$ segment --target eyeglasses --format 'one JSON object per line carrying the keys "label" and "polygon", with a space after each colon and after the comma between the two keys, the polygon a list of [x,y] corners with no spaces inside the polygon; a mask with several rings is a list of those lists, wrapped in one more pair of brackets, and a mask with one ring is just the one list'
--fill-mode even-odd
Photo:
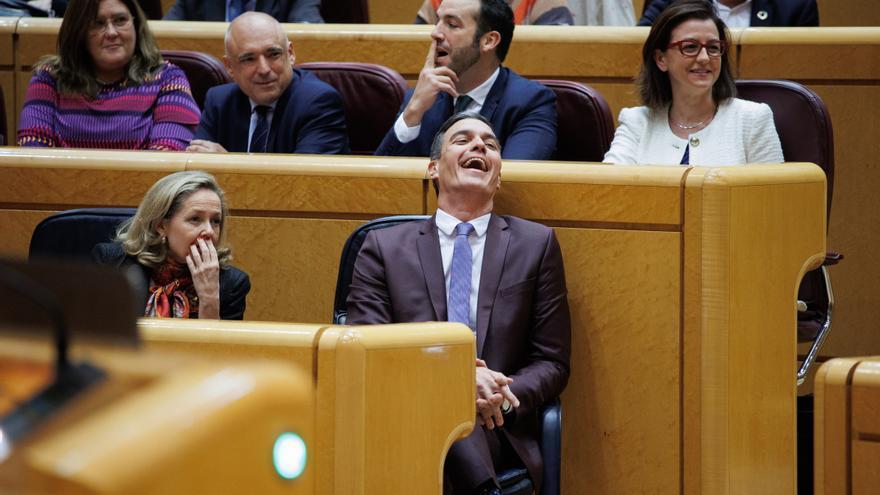
{"label": "eyeglasses", "polygon": [[124,14],[121,14],[110,17],[109,19],[95,19],[91,24],[90,31],[94,33],[105,33],[108,28],[111,23],[116,30],[123,30],[131,27],[133,18],[129,15]]}
{"label": "eyeglasses", "polygon": [[681,54],[687,57],[694,57],[698,56],[701,50],[705,48],[708,56],[715,58],[722,56],[726,50],[726,45],[724,41],[720,40],[714,40],[704,43],[698,41],[693,39],[685,39],[668,44],[667,49],[677,46]]}

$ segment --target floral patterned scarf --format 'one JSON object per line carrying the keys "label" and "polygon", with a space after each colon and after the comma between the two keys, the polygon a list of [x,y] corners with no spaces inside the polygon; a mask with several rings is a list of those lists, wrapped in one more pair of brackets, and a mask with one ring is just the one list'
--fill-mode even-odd
{"label": "floral patterned scarf", "polygon": [[149,287],[149,296],[145,309],[145,316],[156,317],[197,318],[199,307],[197,294],[187,267],[168,261],[153,271]]}

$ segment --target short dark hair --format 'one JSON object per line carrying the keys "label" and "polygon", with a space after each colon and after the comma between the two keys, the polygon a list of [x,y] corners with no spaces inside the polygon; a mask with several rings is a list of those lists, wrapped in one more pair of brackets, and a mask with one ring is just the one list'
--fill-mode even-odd
{"label": "short dark hair", "polygon": [[729,56],[731,45],[731,38],[725,23],[719,18],[710,0],[677,0],[668,6],[655,21],[645,42],[642,53],[643,61],[636,83],[643,104],[653,110],[658,111],[664,109],[672,100],[672,91],[668,73],[662,71],[658,68],[654,59],[655,50],[665,51],[670,41],[672,31],[681,24],[691,19],[710,20],[715,24],[720,37],[728,48],[721,58],[721,72],[712,89],[713,99],[717,105],[729,98],[736,97],[736,86],[730,65]]}
{"label": "short dark hair", "polygon": [[477,43],[483,34],[493,31],[497,31],[500,35],[500,40],[495,52],[499,62],[504,62],[511,43],[515,26],[513,12],[509,4],[506,0],[480,0],[480,8],[475,35],[474,42]]}
{"label": "short dark hair", "polygon": [[443,140],[447,130],[456,123],[462,120],[468,119],[472,119],[480,121],[484,123],[492,130],[493,126],[487,118],[474,111],[465,111],[454,114],[445,121],[434,136],[430,152],[430,158],[432,161],[440,158],[442,151]]}
{"label": "short dark hair", "polygon": [[[58,34],[57,48],[58,54],[44,57],[35,65],[35,70],[47,66],[50,73],[57,79],[59,92],[64,93],[81,93],[93,97],[97,94],[98,86],[95,76],[94,63],[87,48],[90,28],[97,15],[101,0],[70,0],[65,12]],[[134,52],[126,70],[126,77],[129,82],[142,85],[149,76],[155,75],[163,61],[157,44],[147,24],[147,18],[136,0],[120,0],[130,11],[136,36]]]}

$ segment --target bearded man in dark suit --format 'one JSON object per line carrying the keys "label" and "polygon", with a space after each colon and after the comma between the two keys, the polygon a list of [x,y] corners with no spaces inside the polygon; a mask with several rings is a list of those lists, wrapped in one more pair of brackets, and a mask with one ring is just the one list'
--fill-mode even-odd
{"label": "bearded man in dark suit", "polygon": [[431,321],[456,321],[467,324],[476,333],[476,416],[478,425],[468,437],[452,445],[445,462],[446,493],[500,493],[495,473],[517,466],[525,466],[536,487],[540,490],[542,461],[538,444],[538,412],[544,403],[560,395],[569,377],[570,319],[561,251],[552,228],[514,217],[492,214],[494,197],[500,185],[501,147],[487,119],[478,114],[456,114],[442,125],[432,145],[429,175],[438,187],[438,210],[431,219],[369,232],[356,262],[348,300],[348,324],[365,324]]}

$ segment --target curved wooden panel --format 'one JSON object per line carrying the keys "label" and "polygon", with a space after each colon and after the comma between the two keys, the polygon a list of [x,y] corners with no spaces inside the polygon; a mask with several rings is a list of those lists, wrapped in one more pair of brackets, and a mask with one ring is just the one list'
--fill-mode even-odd
{"label": "curved wooden panel", "polygon": [[[333,487],[332,493],[442,493],[443,461],[450,445],[457,439],[466,436],[474,426],[475,347],[473,332],[463,325],[446,323],[409,324],[345,327],[330,327],[322,334],[319,346],[318,387],[318,410],[332,409],[339,412],[334,418],[319,416],[315,425],[320,432],[334,431],[334,438],[322,438],[319,448],[335,453],[336,462],[333,473],[319,473],[318,486]],[[406,470],[393,468],[407,465]]]}

